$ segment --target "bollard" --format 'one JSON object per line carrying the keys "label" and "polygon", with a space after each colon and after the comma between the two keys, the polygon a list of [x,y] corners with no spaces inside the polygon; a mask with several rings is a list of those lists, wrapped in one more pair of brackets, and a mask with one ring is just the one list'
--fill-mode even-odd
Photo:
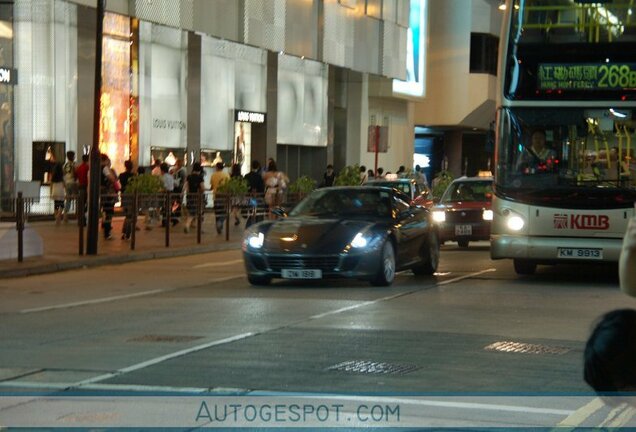
{"label": "bollard", "polygon": [[197,206],[197,244],[201,244],[202,240],[202,209],[203,193],[199,191],[198,193]]}
{"label": "bollard", "polygon": [[170,243],[170,236],[171,214],[171,207],[170,192],[166,190],[165,207],[164,215],[165,233],[165,247],[169,247]]}
{"label": "bollard", "polygon": [[227,194],[226,197],[226,236],[225,234],[226,241],[229,241],[230,217],[231,215],[231,209],[230,204],[231,206],[230,199],[230,194]]}
{"label": "bollard", "polygon": [[131,250],[135,250],[137,225],[139,208],[139,199],[138,192],[136,191],[134,192],[133,201],[131,207],[131,225],[132,223],[131,232]]}
{"label": "bollard", "polygon": [[79,235],[79,254],[80,256],[84,255],[84,228],[85,222],[84,217],[85,219],[84,208],[85,203],[84,198],[81,193],[78,198],[78,204],[76,210],[76,214],[78,223]]}
{"label": "bollard", "polygon": [[18,262],[23,262],[23,243],[24,221],[24,201],[23,197],[22,192],[19,192],[16,201],[16,227],[17,231],[18,253]]}

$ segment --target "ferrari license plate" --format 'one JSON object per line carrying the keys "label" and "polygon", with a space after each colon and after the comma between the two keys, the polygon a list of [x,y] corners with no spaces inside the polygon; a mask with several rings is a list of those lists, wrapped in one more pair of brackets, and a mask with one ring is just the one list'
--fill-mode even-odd
{"label": "ferrari license plate", "polygon": [[472,226],[470,225],[456,225],[455,228],[455,235],[458,236],[468,236],[472,235]]}
{"label": "ferrari license plate", "polygon": [[282,278],[289,279],[322,279],[322,271],[318,269],[282,269],[281,274]]}
{"label": "ferrari license plate", "polygon": [[603,249],[597,248],[558,248],[557,257],[561,259],[596,259],[600,260],[603,259]]}

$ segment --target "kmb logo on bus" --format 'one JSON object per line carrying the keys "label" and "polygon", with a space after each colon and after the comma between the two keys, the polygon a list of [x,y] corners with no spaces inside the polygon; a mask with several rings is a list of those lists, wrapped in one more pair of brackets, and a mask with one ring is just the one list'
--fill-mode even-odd
{"label": "kmb logo on bus", "polygon": [[605,230],[609,229],[609,217],[605,215],[577,215],[555,214],[553,219],[554,229],[569,229],[592,230]]}

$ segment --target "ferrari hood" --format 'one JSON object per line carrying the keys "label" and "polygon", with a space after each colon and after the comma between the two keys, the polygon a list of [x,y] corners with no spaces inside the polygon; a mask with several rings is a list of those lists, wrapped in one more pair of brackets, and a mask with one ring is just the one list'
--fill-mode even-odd
{"label": "ferrari hood", "polygon": [[339,253],[349,244],[357,233],[370,227],[375,224],[365,221],[334,219],[321,219],[310,217],[285,218],[274,223],[268,231],[265,237],[264,250],[269,253],[297,253],[328,254]]}

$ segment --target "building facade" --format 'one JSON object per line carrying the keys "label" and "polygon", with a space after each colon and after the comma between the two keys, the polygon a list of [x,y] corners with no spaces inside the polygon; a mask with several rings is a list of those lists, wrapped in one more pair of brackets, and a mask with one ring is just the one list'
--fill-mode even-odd
{"label": "building facade", "polygon": [[[412,155],[412,112],[406,99],[392,98],[373,103],[368,89],[373,79],[405,79],[410,0],[107,0],[103,24],[100,150],[109,155],[118,173],[127,159],[136,165],[149,166],[155,158],[171,162],[182,157],[188,164],[198,159],[210,166],[220,158],[225,164],[240,163],[246,172],[251,159],[275,158],[292,179],[304,174],[319,179],[328,162],[338,167],[368,161],[376,149],[369,146],[370,127],[378,120],[389,126],[388,151],[381,156],[386,164],[407,164]],[[0,168],[0,187],[3,197],[13,196],[17,189],[44,197],[45,173],[53,157],[62,162],[66,151],[73,150],[79,157],[89,151],[93,138],[94,77],[96,26],[96,0],[18,0],[0,5],[0,65],[18,78],[0,84],[0,110],[3,119]]]}
{"label": "building facade", "polygon": [[[488,127],[494,119],[496,77],[489,70],[501,20],[496,0],[106,0],[103,41],[100,137],[99,148],[110,156],[117,171],[122,171],[124,161],[130,159],[136,165],[149,166],[154,159],[191,161],[240,163],[245,173],[252,158],[264,163],[271,156],[293,179],[305,174],[319,180],[328,162],[338,169],[355,163],[394,172],[400,165],[411,166],[423,143],[431,142],[429,177],[447,159],[451,171],[461,174],[483,167],[488,150]],[[93,140],[94,77],[96,26],[96,0],[17,0],[0,4],[0,68],[12,78],[0,81],[0,192],[5,199],[19,190],[41,197],[46,195],[45,173],[52,157],[62,161],[67,150],[87,154]]]}

